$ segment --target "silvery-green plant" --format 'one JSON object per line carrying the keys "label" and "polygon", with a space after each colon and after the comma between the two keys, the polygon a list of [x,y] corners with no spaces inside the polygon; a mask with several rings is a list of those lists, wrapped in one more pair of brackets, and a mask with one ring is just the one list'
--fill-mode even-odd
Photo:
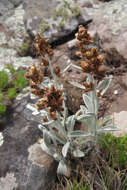
{"label": "silvery-green plant", "polygon": [[[113,131],[118,129],[111,124],[112,118],[111,116],[107,116],[104,118],[98,118],[99,100],[99,96],[104,94],[108,88],[111,82],[112,78],[105,75],[105,69],[103,69],[102,64],[103,58],[98,55],[98,50],[95,48],[89,48],[88,46],[92,41],[89,35],[85,29],[80,25],[78,33],[76,36],[80,42],[78,45],[80,48],[80,53],[78,53],[82,59],[79,63],[79,66],[73,65],[74,64],[69,65],[62,71],[57,67],[53,68],[51,61],[53,54],[51,48],[48,44],[48,41],[44,39],[43,35],[38,35],[35,40],[35,46],[39,53],[42,57],[43,66],[48,66],[52,77],[51,79],[43,76],[40,68],[34,65],[30,68],[28,70],[26,74],[26,78],[30,80],[30,85],[33,90],[33,93],[38,96],[40,100],[37,104],[39,112],[44,120],[37,119],[38,122],[40,122],[39,128],[43,133],[43,139],[41,142],[41,146],[44,151],[55,159],[59,162],[57,170],[57,173],[67,175],[68,169],[68,155],[75,157],[84,157],[96,144],[98,135],[107,131]],[[72,81],[71,84],[83,90],[84,92],[82,96],[84,101],[84,105],[80,105],[80,109],[73,115],[68,115],[68,110],[65,103],[66,99],[66,94],[62,84],[59,84],[59,80],[58,76],[63,74],[72,66],[87,73],[87,77],[86,81],[82,84]],[[77,131],[75,125],[76,121],[84,123],[88,127],[88,131],[82,130],[79,128]],[[83,46],[87,43],[87,48]]]}
{"label": "silvery-green plant", "polygon": [[0,131],[0,146],[2,146],[4,141],[3,135]]}

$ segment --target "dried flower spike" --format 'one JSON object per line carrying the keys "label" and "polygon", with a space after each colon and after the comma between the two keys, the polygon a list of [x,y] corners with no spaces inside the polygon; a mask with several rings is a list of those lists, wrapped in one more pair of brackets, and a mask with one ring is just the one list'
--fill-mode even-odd
{"label": "dried flower spike", "polygon": [[94,48],[92,48],[88,46],[93,43],[93,40],[88,32],[83,26],[79,26],[79,29],[77,35],[76,33],[76,37],[78,40],[77,45],[80,49],[80,52],[77,52],[77,55],[81,55],[79,56],[83,59],[77,63],[81,66],[83,72],[89,73],[93,73],[92,74],[96,79],[101,80],[105,77],[106,69],[106,68],[103,64],[104,60],[104,56],[100,55],[98,49],[93,47]]}

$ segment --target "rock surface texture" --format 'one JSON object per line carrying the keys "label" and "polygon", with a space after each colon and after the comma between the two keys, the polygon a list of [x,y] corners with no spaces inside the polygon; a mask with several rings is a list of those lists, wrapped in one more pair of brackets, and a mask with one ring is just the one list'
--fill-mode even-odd
{"label": "rock surface texture", "polygon": [[117,0],[107,3],[103,4],[98,11],[94,16],[93,21],[90,25],[89,28],[89,30],[94,37],[95,39],[99,39],[100,46],[106,54],[107,61],[111,64],[113,64],[119,66],[123,63],[127,64],[127,52],[126,54],[127,45],[127,4],[126,0],[120,0],[122,1]]}
{"label": "rock surface texture", "polygon": [[85,22],[81,14],[81,12],[79,6],[72,1],[71,0],[67,2],[68,1],[47,0],[47,2],[44,1],[46,0],[37,0],[39,1],[33,0],[29,0],[24,2],[24,7],[25,11],[24,20],[26,28],[26,29],[31,36],[33,36],[37,34],[37,32],[44,32],[45,37],[48,37],[52,43],[53,41],[59,40],[63,37],[67,36],[71,33],[77,28],[79,24],[84,23],[85,25]]}
{"label": "rock surface texture", "polygon": [[[37,122],[33,121],[32,117],[28,117],[28,112],[26,115],[25,107],[30,101],[29,94],[27,96],[21,99],[15,101],[15,104],[13,105],[14,113],[11,114],[10,119],[8,116],[8,123],[4,127],[5,129],[3,130],[4,142],[0,149],[0,190],[14,190],[12,189],[19,190],[39,190],[43,189],[47,190],[51,188],[49,187],[55,178],[56,164],[53,159],[44,153],[41,149],[39,144],[33,145],[37,140],[40,136],[40,132],[37,126],[38,124]],[[29,113],[30,115],[30,110]]]}

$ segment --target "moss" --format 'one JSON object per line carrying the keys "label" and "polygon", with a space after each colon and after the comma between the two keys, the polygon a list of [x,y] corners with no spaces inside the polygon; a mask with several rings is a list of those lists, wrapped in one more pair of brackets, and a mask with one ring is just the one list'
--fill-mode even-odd
{"label": "moss", "polygon": [[62,19],[59,23],[59,27],[64,28],[65,24],[65,23]]}
{"label": "moss", "polygon": [[68,8],[66,8],[62,5],[60,6],[56,9],[53,11],[53,17],[55,20],[59,17],[62,17],[62,19],[67,21],[69,17],[69,15],[67,9]]}
{"label": "moss", "polygon": [[58,22],[58,26],[62,28],[64,28],[65,24],[65,22],[68,22],[71,18],[75,18],[81,14],[80,8],[73,3],[71,5],[71,3],[64,0],[62,5],[59,6],[53,11],[52,16],[53,14],[53,19],[56,20],[60,17],[62,19]]}
{"label": "moss", "polygon": [[4,104],[0,103],[0,115],[4,115],[6,111],[6,106]]}
{"label": "moss", "polygon": [[5,67],[6,68],[10,70],[11,74],[14,74],[15,72],[14,66],[13,68],[10,64],[6,64]]}
{"label": "moss", "polygon": [[8,83],[8,78],[9,80],[8,73],[5,71],[0,71],[0,89],[2,90],[7,87]]}
{"label": "moss", "polygon": [[81,12],[79,7],[77,6],[70,6],[70,7],[72,14],[72,18],[74,18],[82,14],[81,13]]}
{"label": "moss", "polygon": [[15,80],[13,81],[13,85],[14,85],[16,89],[20,91],[28,85],[28,82],[25,78],[25,71],[21,70],[22,71],[17,71],[15,74]]}
{"label": "moss", "polygon": [[3,116],[6,112],[6,105],[9,101],[10,103],[12,102],[7,100],[12,100],[16,98],[17,94],[25,87],[27,86],[28,82],[25,78],[25,72],[24,70],[16,71],[12,65],[10,64],[6,64],[5,67],[6,68],[10,70],[11,75],[11,79],[9,82],[9,77],[7,72],[3,70],[4,71],[0,71],[0,116]]}
{"label": "moss", "polygon": [[12,100],[13,99],[15,99],[17,95],[16,89],[14,88],[9,88],[7,92],[7,97]]}
{"label": "moss", "polygon": [[4,96],[2,92],[1,90],[0,95],[0,103],[3,101],[4,97]]}
{"label": "moss", "polygon": [[39,32],[42,33],[48,30],[50,27],[49,23],[47,21],[43,20],[39,27]]}
{"label": "moss", "polygon": [[110,164],[111,164],[115,167],[125,168],[123,167],[127,166],[127,135],[126,135],[122,137],[115,137],[109,133],[107,134],[106,135],[101,137],[101,144],[100,142],[102,149],[102,151],[107,154],[105,155],[109,160]]}
{"label": "moss", "polygon": [[23,42],[20,48],[20,51],[24,53],[26,53],[27,52],[29,47],[28,44]]}

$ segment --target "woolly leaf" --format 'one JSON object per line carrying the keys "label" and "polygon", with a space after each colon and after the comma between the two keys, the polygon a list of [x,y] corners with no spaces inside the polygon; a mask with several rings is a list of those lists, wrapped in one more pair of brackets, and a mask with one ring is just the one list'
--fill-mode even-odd
{"label": "woolly leaf", "polygon": [[85,155],[83,152],[78,149],[77,149],[73,151],[73,156],[76,157],[84,157]]}
{"label": "woolly leaf", "polygon": [[100,83],[99,81],[98,87],[97,85],[98,90],[101,90],[101,95],[105,95],[104,94],[107,90],[112,80],[112,78],[110,77],[106,77],[108,78],[104,78],[104,81],[103,79]]}
{"label": "woolly leaf", "polygon": [[108,124],[110,120],[111,122],[113,118],[112,115],[109,115],[105,117],[104,118],[102,122],[102,124],[103,126],[107,124],[107,122]]}
{"label": "woolly leaf", "polygon": [[79,83],[74,81],[70,81],[69,83],[76,87],[81,89],[85,89],[85,87]]}
{"label": "woolly leaf", "polygon": [[90,97],[85,94],[83,94],[83,100],[85,104],[88,109],[88,112],[92,112],[93,114],[94,111],[92,101]]}
{"label": "woolly leaf", "polygon": [[90,136],[90,133],[88,133],[84,131],[78,130],[76,130],[72,132],[67,136],[73,138],[77,137],[77,138]]}
{"label": "woolly leaf", "polygon": [[72,131],[73,131],[76,119],[75,121],[75,115],[71,115],[73,116],[69,116],[66,121],[66,126],[69,133]]}
{"label": "woolly leaf", "polygon": [[66,143],[66,139],[61,135],[57,133],[54,131],[50,132],[52,131],[49,132],[51,137],[59,142],[59,143],[64,144]]}
{"label": "woolly leaf", "polygon": [[63,147],[62,149],[62,153],[65,158],[69,149],[70,143],[70,142],[67,142]]}
{"label": "woolly leaf", "polygon": [[67,166],[63,160],[62,159],[59,163],[57,170],[57,173],[62,175],[66,175],[67,173]]}
{"label": "woolly leaf", "polygon": [[97,130],[98,135],[99,133],[103,133],[109,131],[119,131],[121,129],[119,129],[115,126],[111,125],[107,125],[109,126],[103,127]]}

